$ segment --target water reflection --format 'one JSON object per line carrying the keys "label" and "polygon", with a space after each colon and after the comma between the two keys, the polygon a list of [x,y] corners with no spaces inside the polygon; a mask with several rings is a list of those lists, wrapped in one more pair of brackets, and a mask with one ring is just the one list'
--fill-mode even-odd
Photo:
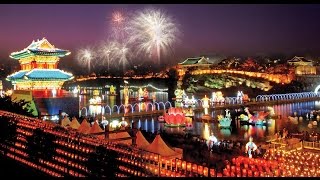
{"label": "water reflection", "polygon": [[[110,110],[114,111],[118,110],[116,105],[120,105],[117,101],[117,96],[113,95],[109,95],[108,91],[107,91],[100,89],[93,90],[89,89],[86,94],[80,94],[79,97],[79,104],[80,116],[85,116],[89,115],[92,116],[104,114],[110,114]],[[149,93],[149,97],[151,97],[151,95],[155,94],[155,100],[158,102],[164,102],[168,101],[168,93],[166,92],[153,92],[151,93],[153,94]],[[92,100],[96,99],[97,98],[101,99],[101,101],[92,105]],[[119,101],[121,104],[125,103],[121,92]],[[137,93],[133,92],[130,98],[134,99],[137,95]],[[121,112],[123,111],[123,107],[119,107],[119,108]],[[135,103],[136,102],[132,102],[132,107]],[[110,109],[108,108],[109,105]],[[150,109],[150,104],[149,107]]]}
{"label": "water reflection", "polygon": [[[307,126],[308,122],[305,117],[305,113],[310,113],[313,109],[318,110],[320,109],[320,101],[316,102],[311,102],[297,103],[278,105],[271,106],[275,109],[275,114],[283,117],[292,116],[294,112],[297,112],[297,116],[303,116],[304,120],[297,125],[291,124],[285,119],[268,119],[268,126],[254,126],[250,125],[232,126],[232,128],[227,129],[223,129],[219,128],[217,123],[209,123],[205,122],[193,121],[193,128],[191,131],[191,133],[207,140],[212,131],[218,139],[247,140],[251,136],[257,141],[265,140],[266,136],[274,135],[277,132],[285,127],[292,130],[306,131],[306,130],[310,132],[314,130],[316,131],[320,129],[319,127],[310,130]],[[185,132],[184,128],[181,127],[177,128],[173,128],[165,127],[163,123],[158,123],[155,117],[144,120],[149,122],[149,124],[142,127],[142,129],[150,132],[155,132],[161,129],[165,130],[167,133],[184,134]],[[261,107],[256,107],[251,110],[256,111],[267,110],[268,106]],[[137,124],[137,128],[140,128],[140,119]],[[196,113],[196,117],[200,117],[202,116]],[[215,112],[215,114],[223,113],[222,111],[220,112]]]}
{"label": "water reflection", "polygon": [[220,134],[224,135],[222,136],[225,137],[230,137],[231,135],[231,129],[227,128],[224,128],[220,129]]}
{"label": "water reflection", "polygon": [[204,126],[204,128],[202,136],[204,139],[208,140],[210,135],[210,131],[209,128],[208,123],[205,123]]}
{"label": "water reflection", "polygon": [[[313,101],[311,102],[301,102],[288,104],[276,105],[270,106],[273,108],[276,115],[282,118],[292,116],[296,113],[296,116],[305,118],[304,120],[297,125],[291,124],[286,120],[282,119],[269,119],[268,126],[264,126],[238,125],[237,123],[233,123],[232,128],[228,129],[220,129],[217,123],[213,123],[193,121],[193,128],[190,132],[193,134],[205,139],[207,139],[212,131],[218,139],[232,139],[247,140],[250,135],[257,141],[264,140],[266,136],[274,135],[277,132],[285,127],[290,130],[309,131],[309,132],[316,131],[320,131],[319,127],[311,129],[307,127],[308,123],[306,119],[306,114],[311,112],[313,110],[320,110],[320,101]],[[149,118],[131,119],[134,123],[135,128],[140,128],[149,132],[155,133],[159,130],[164,130],[168,133],[182,134],[186,133],[185,128],[181,127],[173,128],[164,126],[164,123],[159,123],[156,117],[147,117]],[[116,104],[116,96],[110,96],[101,90],[100,91],[100,95],[102,98],[102,105],[109,105],[112,109]],[[80,107],[89,107],[89,100],[93,93],[88,89],[89,95],[79,95]],[[156,93],[157,101],[167,102],[167,94],[160,92]],[[257,106],[249,108],[252,111],[268,111],[268,106]],[[211,117],[216,120],[217,115],[224,114],[224,109],[210,112]],[[204,114],[202,113],[195,113],[195,119],[199,119]],[[84,116],[85,109],[81,112]],[[107,111],[106,108],[101,112]]]}

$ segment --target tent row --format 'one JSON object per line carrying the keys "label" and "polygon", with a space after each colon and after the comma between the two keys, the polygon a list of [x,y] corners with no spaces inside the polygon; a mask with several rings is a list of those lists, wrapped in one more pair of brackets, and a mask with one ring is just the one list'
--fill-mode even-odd
{"label": "tent row", "polygon": [[153,140],[151,144],[148,142],[141,132],[142,131],[138,131],[136,134],[136,144],[139,149],[142,149],[146,151],[158,154],[162,157],[168,159],[173,159],[177,158],[181,159],[183,154],[183,150],[179,148],[172,148],[167,145],[161,137],[160,134],[156,135],[155,139]]}
{"label": "tent row", "polygon": [[[183,155],[182,149],[178,148],[172,148],[167,145],[163,140],[160,135],[160,134],[157,135],[151,144],[148,142],[141,132],[142,131],[138,131],[136,134],[136,144],[138,148],[147,151],[145,152],[150,152],[158,154],[162,157],[167,159],[182,158],[182,153]],[[71,122],[68,117],[65,117],[61,122],[61,126],[74,129],[81,133],[86,134],[93,134],[105,132],[104,131],[99,125],[97,121],[96,120],[92,126],[90,126],[86,119],[84,119],[81,124],[80,124],[76,118],[72,118]],[[109,139],[119,139],[131,137],[128,132],[117,132],[113,133],[109,133]],[[124,144],[132,145],[132,139],[129,139],[120,141],[118,142]],[[104,134],[96,136],[99,138],[104,139]]]}
{"label": "tent row", "polygon": [[[90,134],[103,133],[104,131],[99,125],[97,121],[94,122],[92,126],[88,123],[86,119],[83,120],[81,124],[80,124],[76,118],[72,118],[72,121],[70,121],[68,117],[65,117],[61,122],[61,126],[74,129],[81,133],[86,134]],[[109,139],[118,139],[131,137],[128,132],[119,132],[117,133],[110,133],[109,135]],[[132,144],[131,140],[126,140],[121,143],[128,144]],[[101,135],[95,135],[99,138],[104,139],[105,137],[105,135],[103,134]]]}

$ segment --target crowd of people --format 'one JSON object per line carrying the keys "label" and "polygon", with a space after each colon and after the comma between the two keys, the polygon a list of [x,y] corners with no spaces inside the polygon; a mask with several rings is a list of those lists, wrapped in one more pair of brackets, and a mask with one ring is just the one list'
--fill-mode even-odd
{"label": "crowd of people", "polygon": [[296,138],[300,139],[300,141],[304,141],[319,142],[320,138],[320,133],[313,130],[313,131],[309,133],[308,131],[301,131],[290,132],[285,128],[284,128],[276,133],[275,132],[274,139],[275,139],[279,141],[286,141],[287,139]]}

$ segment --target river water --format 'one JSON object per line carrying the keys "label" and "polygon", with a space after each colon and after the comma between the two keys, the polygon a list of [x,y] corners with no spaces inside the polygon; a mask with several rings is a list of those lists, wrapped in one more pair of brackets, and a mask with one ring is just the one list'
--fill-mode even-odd
{"label": "river water", "polygon": [[[211,122],[193,121],[193,128],[189,132],[192,134],[201,138],[207,139],[212,131],[218,139],[231,140],[246,140],[250,135],[257,141],[263,141],[266,137],[274,134],[285,127],[291,131],[309,131],[309,133],[313,131],[319,132],[320,128],[319,127],[307,128],[308,121],[305,115],[313,110],[320,110],[320,101],[312,101],[310,102],[301,102],[268,106],[258,106],[249,108],[252,111],[267,111],[271,107],[273,108],[276,115],[281,117],[283,119],[268,119],[269,124],[267,126],[263,126],[241,125],[236,122],[232,123],[232,127],[228,129],[222,129],[219,127],[217,122]],[[185,128],[181,127],[170,128],[165,126],[164,123],[159,123],[156,117],[146,117],[144,118],[139,118],[129,119],[130,122],[134,124],[135,128],[139,128],[148,132],[154,133],[160,130],[166,131],[167,133],[182,134],[186,133]],[[106,92],[99,91],[103,103],[108,105],[111,107],[115,105],[115,96],[108,96]],[[80,95],[80,110],[89,105],[89,99],[93,97],[92,91],[88,91],[90,95]],[[301,116],[305,119],[297,125],[288,122],[285,117],[294,116],[294,114],[299,117]],[[167,102],[168,98],[167,92],[156,92],[157,101]],[[217,110],[210,113],[213,119],[216,119],[216,115],[224,114],[224,110]],[[204,113],[198,113],[194,116],[197,118],[201,117]]]}

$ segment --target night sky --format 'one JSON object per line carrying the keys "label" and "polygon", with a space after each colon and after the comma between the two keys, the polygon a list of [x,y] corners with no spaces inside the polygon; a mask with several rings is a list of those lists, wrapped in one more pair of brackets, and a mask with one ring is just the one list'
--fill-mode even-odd
{"label": "night sky", "polygon": [[72,54],[67,58],[72,59],[78,49],[84,46],[94,45],[106,39],[110,23],[110,19],[112,12],[119,10],[129,13],[149,7],[158,8],[165,11],[169,15],[177,22],[179,28],[182,33],[179,44],[173,45],[174,53],[171,57],[176,62],[180,62],[185,58],[205,54],[243,55],[248,56],[260,53],[264,54],[281,53],[311,53],[315,55],[320,55],[320,5],[304,5],[300,4],[292,5],[288,4],[284,5],[252,5],[248,4],[230,5],[211,4],[191,5],[184,4],[178,5],[123,5],[107,4],[39,5],[11,5],[0,5],[0,58],[7,58],[11,52],[21,50],[31,43],[35,39],[41,39],[45,37],[58,48],[71,50]]}

